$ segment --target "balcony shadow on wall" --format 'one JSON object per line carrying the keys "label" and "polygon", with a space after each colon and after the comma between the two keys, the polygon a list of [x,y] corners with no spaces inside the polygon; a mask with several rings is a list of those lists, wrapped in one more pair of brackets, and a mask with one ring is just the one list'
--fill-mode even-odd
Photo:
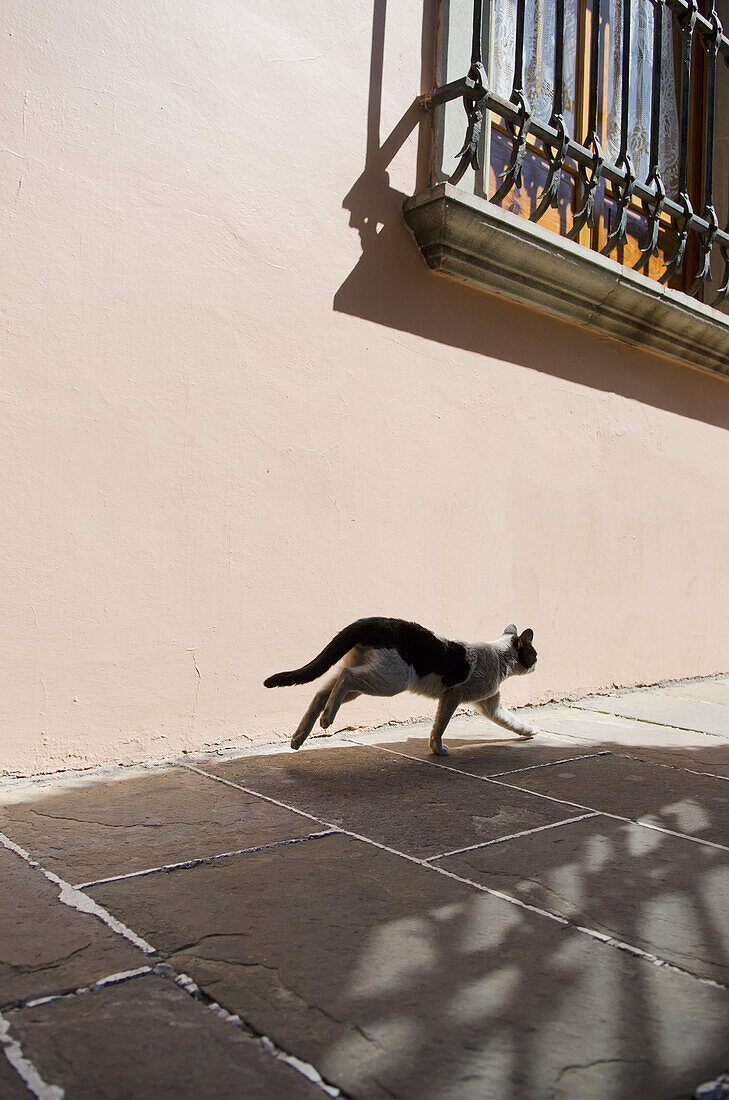
{"label": "balcony shadow on wall", "polygon": [[[402,209],[406,195],[391,186],[388,168],[412,133],[419,130],[415,193],[429,186],[432,120],[415,99],[384,142],[380,138],[380,125],[387,0],[374,0],[365,168],[344,199],[342,206],[350,212],[350,226],[360,233],[362,257],[334,295],[333,310],[446,345],[481,354],[502,362],[506,372],[515,364],[577,384],[620,395],[663,410],[723,428],[729,428],[729,386],[726,381],[656,355],[592,333],[584,333],[581,328],[432,272],[426,265],[404,221]],[[424,0],[421,42],[421,90],[433,87],[434,36],[437,16],[435,0]]]}

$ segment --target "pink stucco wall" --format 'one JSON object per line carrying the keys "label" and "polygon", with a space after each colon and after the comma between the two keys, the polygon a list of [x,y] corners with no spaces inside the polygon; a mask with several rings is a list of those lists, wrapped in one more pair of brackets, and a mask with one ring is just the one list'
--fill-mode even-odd
{"label": "pink stucco wall", "polygon": [[[494,637],[509,620],[535,628],[539,672],[504,692],[514,704],[603,687],[729,670],[729,384],[438,278],[426,269],[401,219],[401,199],[424,183],[428,123],[411,104],[428,76],[430,9],[415,1],[256,0],[9,0],[3,21],[0,114],[1,321],[2,611],[0,769],[22,773],[162,756],[205,746],[289,735],[311,693],[305,688],[266,692],[264,675],[307,659],[343,624],[365,613],[404,616],[466,640]],[[358,700],[341,719],[361,724],[426,712],[422,699]]]}

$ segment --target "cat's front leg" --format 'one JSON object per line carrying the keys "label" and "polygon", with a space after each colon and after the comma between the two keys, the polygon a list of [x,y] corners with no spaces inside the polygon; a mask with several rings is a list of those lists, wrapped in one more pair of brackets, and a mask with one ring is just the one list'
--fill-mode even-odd
{"label": "cat's front leg", "polygon": [[479,711],[498,725],[509,730],[524,739],[529,739],[541,732],[537,727],[530,726],[500,703],[500,694],[497,693],[489,698],[475,702],[475,706]]}
{"label": "cat's front leg", "polygon": [[449,752],[448,748],[442,744],[442,737],[446,727],[461,700],[461,694],[457,692],[449,692],[440,699],[434,723],[430,735],[429,744],[430,752],[436,755],[447,756]]}

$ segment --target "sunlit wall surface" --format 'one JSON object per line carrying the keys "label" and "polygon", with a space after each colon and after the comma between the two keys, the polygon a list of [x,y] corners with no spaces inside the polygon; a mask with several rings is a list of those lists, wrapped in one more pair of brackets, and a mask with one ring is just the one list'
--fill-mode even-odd
{"label": "sunlit wall surface", "polygon": [[[427,270],[401,218],[402,200],[428,184],[429,120],[413,103],[432,83],[436,7],[410,0],[398,4],[277,0],[9,1],[3,18],[0,118],[2,540],[0,546],[2,622],[0,768],[19,773],[157,757],[211,745],[289,737],[312,692],[308,687],[266,692],[263,677],[306,661],[344,624],[367,613],[410,617],[444,634],[471,640],[495,637],[509,621],[535,629],[538,673],[506,689],[511,703],[729,669],[727,555],[729,480],[729,384],[437,277]],[[368,724],[425,713],[429,704],[407,695],[395,700],[359,700],[340,714],[341,723]]]}

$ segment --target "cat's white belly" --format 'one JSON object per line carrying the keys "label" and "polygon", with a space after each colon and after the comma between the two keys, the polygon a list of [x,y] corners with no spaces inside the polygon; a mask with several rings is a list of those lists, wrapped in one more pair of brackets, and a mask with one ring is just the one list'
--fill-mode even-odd
{"label": "cat's white belly", "polygon": [[432,673],[423,677],[415,678],[409,687],[411,692],[431,698],[439,698],[444,694],[445,690],[442,679],[437,673]]}

